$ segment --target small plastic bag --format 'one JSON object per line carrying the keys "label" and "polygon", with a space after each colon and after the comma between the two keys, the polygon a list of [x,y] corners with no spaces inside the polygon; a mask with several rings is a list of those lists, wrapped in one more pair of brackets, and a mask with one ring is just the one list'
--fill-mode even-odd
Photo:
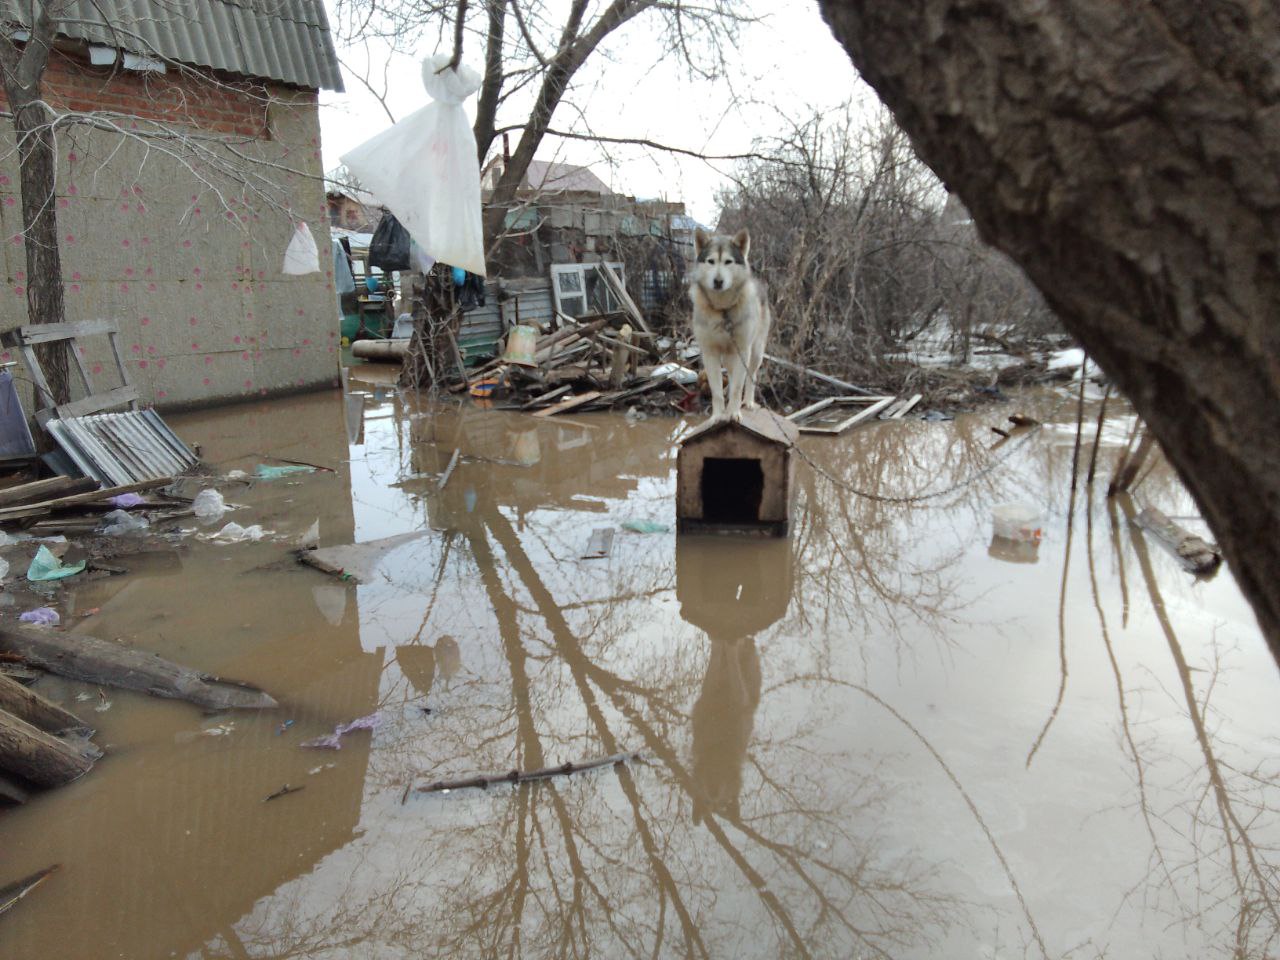
{"label": "small plastic bag", "polygon": [[37,625],[57,625],[60,621],[60,614],[55,610],[48,607],[39,607],[19,614],[19,622],[29,623]]}
{"label": "small plastic bag", "polygon": [[107,513],[104,517],[104,525],[100,528],[103,534],[109,536],[120,536],[143,533],[149,526],[149,522],[143,517],[130,513],[125,510],[118,509]]}
{"label": "small plastic bag", "polygon": [[220,492],[215,489],[209,488],[199,492],[192,502],[192,508],[197,519],[204,521],[210,521],[218,519],[229,509]]}
{"label": "small plastic bag", "polygon": [[226,543],[249,542],[262,540],[267,532],[259,525],[244,527],[234,522],[230,522],[210,537],[213,541]]}
{"label": "small plastic bag", "polygon": [[318,548],[320,536],[318,517],[303,534],[298,540],[297,545],[300,549],[307,550],[313,550]]}
{"label": "small plastic bag", "polygon": [[300,221],[296,223],[293,235],[284,254],[282,272],[287,275],[302,275],[316,272],[320,270],[317,244],[311,231],[306,223]]}
{"label": "small plastic bag", "polygon": [[26,578],[31,581],[49,581],[63,579],[79,573],[85,569],[86,561],[70,565],[64,565],[42,544],[38,549],[30,564]]}

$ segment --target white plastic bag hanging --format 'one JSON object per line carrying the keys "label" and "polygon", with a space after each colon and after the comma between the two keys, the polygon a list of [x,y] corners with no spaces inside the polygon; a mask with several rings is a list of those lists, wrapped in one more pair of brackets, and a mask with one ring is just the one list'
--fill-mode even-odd
{"label": "white plastic bag hanging", "polygon": [[466,66],[442,70],[452,57],[439,53],[423,62],[423,81],[433,102],[339,158],[361,184],[392,212],[426,254],[438,261],[461,268],[481,276],[485,275],[479,172],[474,135],[461,104],[480,87],[481,77]]}
{"label": "white plastic bag hanging", "polygon": [[282,272],[288,275],[301,275],[320,271],[317,245],[309,227],[302,221],[296,223],[294,232],[284,256]]}

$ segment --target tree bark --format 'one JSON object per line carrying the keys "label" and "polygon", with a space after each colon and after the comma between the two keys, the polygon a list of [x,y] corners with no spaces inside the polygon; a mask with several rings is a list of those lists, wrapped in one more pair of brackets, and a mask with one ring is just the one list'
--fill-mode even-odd
{"label": "tree bark", "polygon": [[42,787],[59,786],[74,780],[89,770],[101,754],[92,744],[85,741],[79,744],[64,741],[0,710],[0,768]]}
{"label": "tree bark", "polygon": [[[0,67],[18,146],[26,272],[25,290],[30,323],[60,323],[65,319],[63,282],[56,211],[56,158],[50,111],[43,102],[42,80],[55,32],[55,23],[43,5],[38,3],[30,38],[20,53],[9,38],[0,38]],[[70,401],[68,361],[65,344],[59,342],[36,346],[36,354],[54,397],[37,397],[43,407]]]}
{"label": "tree bark", "polygon": [[88,733],[91,729],[77,717],[51,701],[8,677],[0,675],[0,712],[5,712],[46,732],[55,734],[70,730]]}
{"label": "tree bark", "polygon": [[477,112],[473,130],[476,141],[479,165],[483,167],[495,136],[496,113],[503,82],[503,68],[502,51],[505,32],[506,0],[486,0],[487,17],[485,71],[477,102]]}
{"label": "tree bark", "polygon": [[1280,655],[1280,327],[1274,316],[1280,297],[1280,79],[1274,51],[1280,42],[1280,10],[1273,4],[1199,0],[911,0],[820,0],[821,10],[852,59],[910,135],[919,154],[966,204],[983,236],[1022,265],[1064,323],[1133,403],[1202,508],[1277,659]]}

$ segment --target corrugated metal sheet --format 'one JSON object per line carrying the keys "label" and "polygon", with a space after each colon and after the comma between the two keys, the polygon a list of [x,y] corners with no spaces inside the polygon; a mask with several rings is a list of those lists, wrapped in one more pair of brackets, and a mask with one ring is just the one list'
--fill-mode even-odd
{"label": "corrugated metal sheet", "polygon": [[[188,64],[315,89],[343,90],[341,75],[322,0],[114,0],[106,5],[97,0],[69,0],[58,31],[68,37]],[[0,17],[7,22],[26,23],[30,0],[0,0]]]}
{"label": "corrugated metal sheet", "polygon": [[101,484],[119,486],[181,474],[196,464],[198,459],[192,450],[175,435],[154,410],[146,409],[50,420],[46,426],[54,439],[81,471]]}
{"label": "corrugated metal sheet", "polygon": [[517,302],[519,322],[537,325],[549,330],[554,313],[552,294],[549,279],[530,279],[491,281],[486,284],[486,302],[484,306],[465,312],[460,321],[459,342],[467,356],[474,356],[489,350],[517,320]]}

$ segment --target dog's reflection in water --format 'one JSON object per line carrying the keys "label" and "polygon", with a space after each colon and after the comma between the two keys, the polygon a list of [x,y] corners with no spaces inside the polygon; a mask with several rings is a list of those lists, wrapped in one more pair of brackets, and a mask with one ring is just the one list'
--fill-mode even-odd
{"label": "dog's reflection in water", "polygon": [[784,540],[757,540],[685,536],[677,541],[677,594],[683,619],[706,632],[709,643],[707,666],[699,696],[691,712],[693,741],[694,821],[699,822],[709,812],[737,820],[746,759],[761,691],[761,664],[755,636],[785,615],[792,590],[791,542]]}

